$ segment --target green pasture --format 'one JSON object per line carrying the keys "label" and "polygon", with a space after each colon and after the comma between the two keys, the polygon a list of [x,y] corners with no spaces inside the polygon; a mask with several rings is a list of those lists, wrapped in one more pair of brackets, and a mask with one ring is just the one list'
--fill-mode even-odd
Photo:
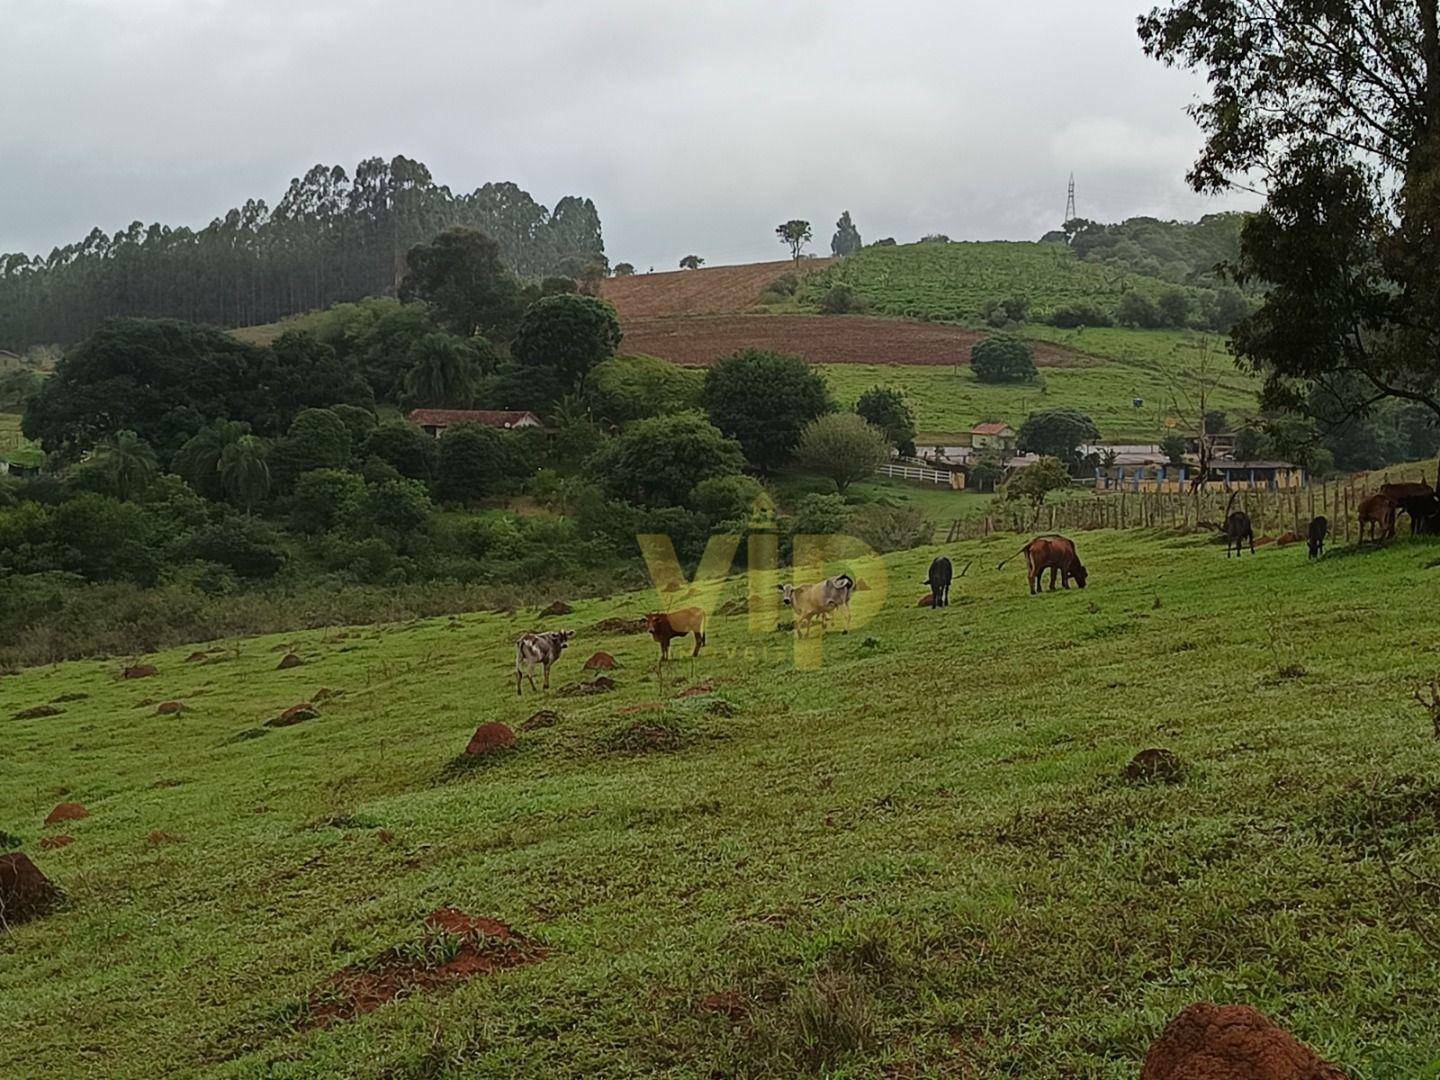
{"label": "green pasture", "polygon": [[[654,594],[580,602],[568,618],[491,614],[213,643],[201,661],[187,648],[29,669],[0,681],[0,842],[21,847],[66,893],[57,911],[0,933],[0,1075],[303,1077],[1077,1076],[1134,1080],[1145,1049],[1171,1015],[1193,1000],[1253,1003],[1361,1080],[1421,1076],[1440,1055],[1435,881],[1440,880],[1440,745],[1411,691],[1440,670],[1440,625],[1433,617],[1440,546],[1415,540],[1308,561],[1302,545],[1229,561],[1207,538],[1098,531],[1078,536],[1091,588],[1027,597],[1011,536],[901,554],[861,567],[855,631],[817,636],[818,666],[799,667],[791,634],[754,627],[745,613],[712,617],[707,651],[657,677],[649,638],[597,631],[599,620],[651,609]],[[321,1028],[308,1021],[331,973],[403,946],[416,956],[425,915],[443,904],[504,921],[546,951],[540,962],[418,993]],[[510,669],[515,635],[535,626],[578,630],[548,693],[516,697]],[[454,763],[478,723],[520,723],[541,707],[557,711],[555,726],[520,732],[515,749],[465,768]],[[945,611],[916,609],[926,565],[940,549],[970,570]],[[1169,747],[1186,763],[1175,783],[1127,781],[1124,766],[1139,749]],[[614,693],[562,697],[596,649],[618,658]],[[280,729],[264,723],[324,687],[318,718]],[[83,802],[90,817],[47,828],[42,819],[62,799]],[[152,662],[158,676],[121,681],[122,665]],[[26,720],[13,714],[51,702],[58,714]],[[734,577],[718,599],[739,601],[747,585]],[[74,842],[51,851],[39,841],[63,832]],[[276,670],[286,648],[305,663]]]}

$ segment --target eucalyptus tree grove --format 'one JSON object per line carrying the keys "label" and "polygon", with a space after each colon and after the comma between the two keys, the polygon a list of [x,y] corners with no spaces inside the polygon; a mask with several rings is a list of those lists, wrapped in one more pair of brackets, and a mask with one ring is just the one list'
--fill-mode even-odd
{"label": "eucalyptus tree grove", "polygon": [[0,347],[19,349],[34,343],[75,342],[110,315],[173,318],[224,326],[256,324],[366,296],[393,293],[406,273],[405,254],[414,246],[456,226],[479,230],[495,241],[502,264],[524,279],[605,264],[600,220],[592,201],[569,195],[549,210],[513,183],[489,183],[465,195],[436,184],[423,163],[400,157],[361,161],[352,174],[339,166],[317,165],[293,181],[274,208],[255,198],[199,229],[134,222],[109,236],[97,226],[84,240],[54,249],[47,257],[0,253]]}

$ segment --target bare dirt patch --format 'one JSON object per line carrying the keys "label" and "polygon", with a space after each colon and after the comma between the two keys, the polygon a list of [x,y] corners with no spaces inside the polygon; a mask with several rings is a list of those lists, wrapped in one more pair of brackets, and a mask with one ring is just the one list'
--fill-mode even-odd
{"label": "bare dirt patch", "polygon": [[451,907],[441,907],[427,917],[422,941],[392,949],[372,960],[343,969],[330,978],[310,999],[300,1026],[307,1030],[368,1013],[404,995],[450,989],[463,980],[533,963],[544,958],[548,952],[499,920],[471,916]]}
{"label": "bare dirt patch", "polygon": [[[792,259],[731,266],[702,267],[698,270],[679,270],[606,279],[600,295],[614,305],[623,321],[646,317],[721,313],[742,311],[758,303],[760,292],[775,279],[797,271]],[[805,260],[801,265],[799,277],[819,271],[836,261],[826,258]],[[627,343],[626,352],[636,351]]]}
{"label": "bare dirt patch", "polygon": [[1158,782],[1169,783],[1179,782],[1184,772],[1184,764],[1181,758],[1173,752],[1164,748],[1150,748],[1141,751],[1135,755],[1127,765],[1124,772],[1125,779],[1132,783]]}
{"label": "bare dirt patch", "polygon": [[277,666],[277,670],[287,670],[303,665],[304,661],[299,656],[292,652],[285,655],[279,662]]}
{"label": "bare dirt patch", "polygon": [[[650,354],[684,365],[707,365],[742,348],[755,347],[799,355],[812,363],[843,363],[941,365],[969,364],[971,347],[987,335],[983,332],[952,325],[867,316],[755,315],[717,315],[624,320],[622,352]],[[1033,342],[1037,367],[1089,366],[1100,362],[1093,358],[1055,345]]]}
{"label": "bare dirt patch", "polygon": [[152,677],[158,674],[158,670],[154,665],[144,664],[139,665],[133,665],[123,669],[120,677],[123,679],[134,679]]}
{"label": "bare dirt patch", "polygon": [[583,670],[612,670],[619,666],[613,654],[603,651],[597,651],[584,663]]}
{"label": "bare dirt patch", "polygon": [[62,834],[60,835],[42,837],[40,841],[40,846],[42,850],[54,850],[65,847],[74,842],[74,837]]}
{"label": "bare dirt patch", "polygon": [[1141,1074],[1141,1080],[1347,1080],[1344,1072],[1322,1059],[1258,1011],[1247,1006],[1196,1003],[1178,1014],[1148,1051]]}
{"label": "bare dirt patch", "polygon": [[559,696],[569,697],[576,696],[583,696],[614,691],[616,687],[614,680],[607,676],[601,675],[588,682],[581,682],[567,685],[558,691]]}

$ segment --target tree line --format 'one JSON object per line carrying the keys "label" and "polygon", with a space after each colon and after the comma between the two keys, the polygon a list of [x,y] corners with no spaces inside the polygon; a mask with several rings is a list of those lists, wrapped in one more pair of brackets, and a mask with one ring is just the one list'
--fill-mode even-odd
{"label": "tree line", "polygon": [[416,244],[457,225],[477,229],[493,239],[503,265],[524,279],[561,275],[579,279],[605,270],[605,257],[600,218],[591,200],[567,195],[551,211],[513,183],[490,183],[461,195],[435,182],[425,164],[401,156],[363,160],[349,174],[342,166],[317,165],[293,181],[275,207],[253,198],[199,229],[135,222],[109,236],[98,227],[82,240],[56,248],[46,257],[22,253],[0,254],[0,347],[18,351],[35,343],[76,342],[110,316],[172,318],[227,327],[258,324],[368,296],[394,293],[406,273],[406,252]]}

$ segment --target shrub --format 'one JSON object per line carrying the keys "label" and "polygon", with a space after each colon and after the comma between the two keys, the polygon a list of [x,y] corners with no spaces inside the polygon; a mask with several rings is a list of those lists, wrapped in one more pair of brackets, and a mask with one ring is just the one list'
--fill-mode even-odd
{"label": "shrub", "polygon": [[737,474],[710,478],[700,482],[692,489],[689,499],[690,506],[698,512],[705,515],[714,523],[732,521],[745,518],[749,515],[754,504],[763,494],[763,487],[751,477]]}
{"label": "shrub", "polygon": [[273,527],[253,518],[233,516],[197,532],[187,546],[190,557],[228,567],[241,578],[260,579],[274,576],[285,565],[285,554],[281,546],[279,534]]}
{"label": "shrub", "polygon": [[1133,328],[1155,329],[1163,325],[1163,319],[1158,309],[1146,296],[1134,291],[1128,291],[1122,298],[1116,310],[1116,320],[1120,325]]}
{"label": "shrub", "polygon": [[999,335],[989,337],[977,343],[971,350],[971,367],[978,381],[988,383],[1011,383],[1031,381],[1037,375],[1032,348],[1025,342],[1007,335]]}
{"label": "shrub", "polygon": [[1020,451],[1059,458],[1068,465],[1077,462],[1079,445],[1099,440],[1099,432],[1094,422],[1087,414],[1072,408],[1055,408],[1034,412],[1026,419],[1017,434],[1017,444]]}
{"label": "shrub", "polygon": [[935,524],[917,509],[909,507],[893,507],[876,504],[864,507],[854,513],[851,520],[850,532],[880,553],[905,550],[934,542]]}
{"label": "shrub", "polygon": [[615,424],[622,424],[647,417],[693,409],[698,405],[704,374],[656,357],[638,354],[611,358],[597,365],[586,381],[584,399],[596,416]]}
{"label": "shrub", "polygon": [[1057,308],[1049,315],[1048,323],[1058,328],[1109,327],[1113,325],[1113,319],[1101,309],[1091,303],[1075,303]]}
{"label": "shrub", "polygon": [[594,456],[588,470],[612,497],[628,499],[644,507],[681,506],[696,486],[709,478],[739,473],[745,462],[739,446],[698,413],[690,412],[650,418],[636,422]]}
{"label": "shrub", "polygon": [[863,312],[869,306],[854,291],[850,286],[842,283],[833,286],[825,292],[820,301],[819,307],[823,314],[843,314]]}
{"label": "shrub", "polygon": [[1028,318],[1030,301],[1028,297],[1014,296],[1003,299],[992,298],[984,302],[981,310],[982,316],[989,326],[1000,327],[1014,323],[1024,322]]}
{"label": "shrub", "polygon": [[365,496],[364,482],[358,475],[338,469],[320,469],[301,474],[297,479],[291,500],[290,521],[292,530],[302,533],[316,533],[334,530],[350,523],[361,506]]}
{"label": "shrub", "polygon": [[515,451],[514,444],[508,433],[477,424],[460,424],[448,429],[439,440],[437,494],[444,501],[466,502],[492,496],[511,490],[525,479],[537,463],[524,461]]}

